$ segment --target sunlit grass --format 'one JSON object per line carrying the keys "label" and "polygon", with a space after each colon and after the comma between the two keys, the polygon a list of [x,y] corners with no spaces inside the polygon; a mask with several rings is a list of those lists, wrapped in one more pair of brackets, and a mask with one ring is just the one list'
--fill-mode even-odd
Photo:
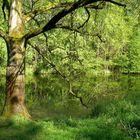
{"label": "sunlit grass", "polygon": [[72,119],[72,118],[60,120],[49,120],[27,121],[22,119],[20,120],[19,118],[17,119],[21,121],[11,120],[9,120],[9,121],[1,119],[0,124],[0,140],[132,140],[136,138],[137,137],[133,138],[123,129],[123,125],[117,122],[112,118],[104,115],[97,118],[79,119]]}

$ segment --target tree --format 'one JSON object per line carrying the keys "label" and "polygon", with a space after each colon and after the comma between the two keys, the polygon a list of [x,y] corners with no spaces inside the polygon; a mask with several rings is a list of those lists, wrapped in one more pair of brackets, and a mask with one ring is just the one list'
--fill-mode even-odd
{"label": "tree", "polygon": [[[70,30],[80,32],[80,27],[84,26],[84,25],[87,21],[80,26],[79,28],[75,29],[72,28],[68,26],[60,24],[60,20],[61,20],[69,14],[78,9],[82,7],[85,8],[86,12],[89,14],[88,8],[98,9],[102,9],[107,2],[118,5],[119,6],[125,6],[125,5],[115,1],[111,0],[79,0],[74,2],[72,1],[67,1],[62,3],[57,1],[53,2],[45,1],[46,2],[46,6],[42,8],[43,9],[39,8],[38,9],[34,8],[34,4],[39,1],[29,0],[31,1],[17,0],[3,0],[3,2],[2,9],[5,20],[4,22],[6,23],[7,27],[4,28],[8,30],[6,32],[4,29],[0,29],[0,37],[1,37],[5,40],[7,48],[7,54],[8,56],[6,72],[6,96],[3,114],[4,115],[8,117],[14,116],[18,114],[23,116],[26,118],[30,118],[30,116],[28,112],[24,103],[25,83],[25,59],[26,47],[29,40],[30,39],[36,36],[53,29],[58,28],[62,28]],[[34,20],[37,15],[49,12],[49,11],[54,10],[55,10],[48,21],[45,21],[44,24],[36,28],[33,27],[27,28],[28,21]],[[28,8],[25,7],[26,5],[23,8],[23,2],[26,3],[30,2],[30,11],[26,12]]]}

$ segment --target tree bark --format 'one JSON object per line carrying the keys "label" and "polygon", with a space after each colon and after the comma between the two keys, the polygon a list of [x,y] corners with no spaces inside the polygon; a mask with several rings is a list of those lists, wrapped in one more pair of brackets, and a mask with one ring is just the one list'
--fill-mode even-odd
{"label": "tree bark", "polygon": [[7,42],[7,47],[8,59],[6,73],[6,95],[5,104],[3,112],[3,115],[9,117],[17,115],[20,115],[26,118],[29,118],[30,116],[25,106],[24,99],[26,98],[24,97],[25,91],[25,51],[26,41],[24,37],[24,31],[25,31],[24,27],[24,23],[22,15],[22,0],[11,0],[10,14],[9,17],[9,33]]}
{"label": "tree bark", "polygon": [[18,39],[14,40],[12,38],[8,44],[8,48],[11,48],[9,49],[8,50],[8,60],[6,74],[6,98],[5,102],[4,113],[3,111],[4,116],[9,117],[16,115],[20,115],[26,118],[30,118],[30,116],[25,106],[25,100],[24,102],[25,96],[24,98],[25,92],[25,40],[23,39]]}

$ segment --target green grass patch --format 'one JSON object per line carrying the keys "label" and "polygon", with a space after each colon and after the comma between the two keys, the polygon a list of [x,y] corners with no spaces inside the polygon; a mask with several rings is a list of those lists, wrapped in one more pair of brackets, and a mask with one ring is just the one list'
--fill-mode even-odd
{"label": "green grass patch", "polygon": [[130,136],[128,132],[123,129],[123,125],[116,123],[114,119],[113,118],[109,118],[106,116],[101,116],[97,118],[79,119],[72,119],[72,118],[60,120],[49,120],[45,121],[41,120],[35,121],[27,121],[23,120],[19,121],[11,120],[5,120],[1,119],[0,122],[0,140],[130,140],[139,139],[139,138],[135,136],[135,138]]}

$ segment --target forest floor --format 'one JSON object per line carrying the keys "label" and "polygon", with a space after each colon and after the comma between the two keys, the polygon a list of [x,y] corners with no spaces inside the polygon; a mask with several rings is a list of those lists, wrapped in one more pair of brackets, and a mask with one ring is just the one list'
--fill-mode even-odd
{"label": "forest floor", "polygon": [[[105,115],[98,117],[94,118],[78,119],[72,119],[72,118],[60,120],[47,120],[27,121],[25,120],[17,117],[16,119],[12,120],[6,121],[2,119],[0,121],[0,140],[138,140],[140,139],[139,135],[140,131],[139,132],[135,126],[135,128],[130,124],[128,124],[122,120],[117,120],[111,117]],[[138,121],[137,124],[139,123]]]}

